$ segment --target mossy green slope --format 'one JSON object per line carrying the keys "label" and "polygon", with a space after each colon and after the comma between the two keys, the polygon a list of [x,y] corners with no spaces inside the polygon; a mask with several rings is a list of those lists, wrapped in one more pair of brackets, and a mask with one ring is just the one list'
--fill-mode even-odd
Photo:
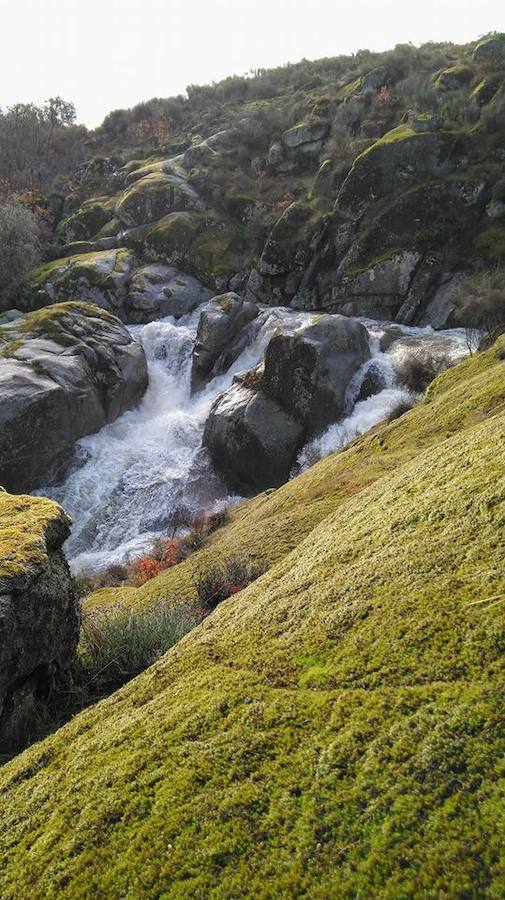
{"label": "mossy green slope", "polygon": [[[366,455],[377,475],[360,484],[367,466],[362,458],[358,492],[349,491],[265,576],[228,601],[145,674],[6,766],[0,774],[0,895],[7,900],[20,897],[248,898],[501,898],[505,890],[503,850],[503,668],[505,593],[505,444],[504,367],[494,350],[445,375],[433,388],[417,431],[399,438],[400,421],[347,450],[347,467]],[[324,499],[324,478],[315,469],[289,487],[309,502],[316,479]],[[430,410],[440,417],[438,440],[427,441]],[[392,447],[389,463],[382,464],[381,442]],[[335,498],[338,476],[334,471],[327,486]]]}

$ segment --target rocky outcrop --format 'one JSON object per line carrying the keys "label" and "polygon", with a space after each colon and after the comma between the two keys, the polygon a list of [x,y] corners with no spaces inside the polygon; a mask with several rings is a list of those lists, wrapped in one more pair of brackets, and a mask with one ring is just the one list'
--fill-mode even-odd
{"label": "rocky outcrop", "polygon": [[31,490],[62,476],[68,464],[73,444],[82,436],[93,433],[139,402],[147,386],[147,369],[144,351],[119,320],[95,306],[81,303],[62,303],[25,316],[2,327],[0,331],[0,484],[12,491]]}
{"label": "rocky outcrop", "polygon": [[498,64],[505,62],[505,34],[497,34],[481,40],[475,48],[473,54],[473,58],[474,62],[480,65]]}
{"label": "rocky outcrop", "polygon": [[75,656],[79,633],[78,606],[67,564],[61,548],[70,531],[69,519],[58,505],[47,499],[10,495],[0,489],[0,755],[14,753],[29,740],[37,737],[36,711],[50,694],[55,684],[63,680]]}
{"label": "rocky outcrop", "polygon": [[337,208],[353,218],[361,217],[369,205],[379,200],[386,195],[395,191],[405,190],[417,181],[442,174],[457,141],[457,135],[445,132],[433,132],[418,133],[409,125],[402,125],[387,134],[354,160],[354,163],[337,197]]}
{"label": "rocky outcrop", "polygon": [[280,484],[287,479],[296,459],[296,454],[304,442],[343,414],[347,388],[355,372],[370,356],[367,331],[360,323],[340,317],[321,316],[317,322],[291,335],[274,335],[267,348],[263,374],[257,372],[233,385],[213,404],[206,424],[203,441],[217,469],[224,475],[232,489],[249,492]]}
{"label": "rocky outcrop", "polygon": [[211,300],[202,311],[199,321],[193,354],[192,369],[192,391],[200,389],[207,380],[222,372],[226,371],[239,355],[245,344],[240,337],[246,325],[258,315],[258,309],[255,304],[245,301],[237,293],[229,292]]}
{"label": "rocky outcrop", "polygon": [[74,255],[69,258],[59,259],[49,263],[34,272],[30,291],[23,300],[23,309],[34,309],[60,301],[73,300],[82,300],[93,303],[102,308],[124,318],[124,303],[128,290],[129,281],[136,263],[134,254],[129,250],[121,248]]}
{"label": "rocky outcrop", "polygon": [[125,227],[135,227],[156,221],[172,212],[191,210],[203,210],[205,205],[193,188],[176,175],[170,175],[154,173],[146,176],[135,182],[120,198],[116,207],[116,216]]}
{"label": "rocky outcrop", "polygon": [[124,306],[126,321],[133,323],[145,323],[168,316],[178,318],[191,312],[198,306],[212,298],[212,291],[204,287],[197,279],[174,268],[160,264],[152,264],[136,270],[131,280]]}

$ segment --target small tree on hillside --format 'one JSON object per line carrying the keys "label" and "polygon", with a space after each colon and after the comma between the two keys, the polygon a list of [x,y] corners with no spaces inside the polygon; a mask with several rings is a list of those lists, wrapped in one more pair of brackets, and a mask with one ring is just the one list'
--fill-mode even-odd
{"label": "small tree on hillside", "polygon": [[30,272],[40,259],[39,238],[39,231],[35,215],[16,200],[12,202],[0,203],[0,309],[5,309],[15,304],[16,295],[26,282]]}

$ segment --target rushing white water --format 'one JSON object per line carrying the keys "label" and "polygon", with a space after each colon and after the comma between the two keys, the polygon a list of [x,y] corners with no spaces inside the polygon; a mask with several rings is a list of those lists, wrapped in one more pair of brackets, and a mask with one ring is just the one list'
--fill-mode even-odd
{"label": "rushing white water", "polygon": [[[251,369],[261,361],[270,338],[278,330],[292,333],[312,320],[313,315],[281,308],[265,309],[250,327],[250,343],[225,375],[217,376],[197,397],[190,397],[191,357],[200,310],[176,322],[170,318],[142,326],[132,327],[131,331],[143,344],[148,361],[149,387],[140,405],[97,433],[78,442],[75,453],[76,465],[62,486],[44,488],[41,492],[58,500],[73,518],[73,529],[66,550],[74,571],[99,569],[113,562],[123,561],[149,547],[154,538],[167,532],[176,509],[184,508],[191,513],[229,500],[225,486],[214,472],[201,443],[204,425],[213,400],[230,385],[235,374]],[[385,333],[385,325],[363,320],[370,333],[372,360],[359,370],[348,389],[347,416],[301,450],[298,470],[305,468],[314,456],[323,456],[342,446],[386,417],[407,391],[395,384],[395,365],[405,356],[422,349],[431,354],[439,352],[456,360],[466,353],[464,333],[457,331],[435,333],[430,329],[400,328],[390,349],[381,353],[380,342]],[[356,403],[363,380],[372,364],[380,370],[384,387],[378,394]]]}

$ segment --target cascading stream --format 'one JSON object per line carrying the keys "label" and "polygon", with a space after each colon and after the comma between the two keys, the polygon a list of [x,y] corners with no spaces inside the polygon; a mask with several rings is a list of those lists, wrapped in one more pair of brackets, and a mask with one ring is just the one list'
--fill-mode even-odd
{"label": "cascading stream", "polygon": [[[261,362],[269,340],[276,331],[293,332],[309,323],[314,315],[277,307],[264,310],[259,321],[250,325],[251,341],[227,373],[214,378],[201,393],[191,398],[191,357],[200,310],[176,322],[171,318],[132,328],[132,332],[143,344],[148,362],[149,387],[140,405],[100,431],[79,441],[75,451],[76,464],[64,484],[39,491],[59,501],[73,518],[73,529],[66,550],[74,571],[97,570],[115,562],[124,561],[148,548],[154,538],[167,532],[176,510],[182,507],[191,513],[230,500],[224,484],[214,472],[201,443],[205,422],[214,399],[231,385],[235,374],[251,369]],[[327,455],[386,418],[397,403],[409,394],[395,382],[395,366],[412,353],[442,354],[455,362],[467,353],[463,331],[434,332],[430,329],[398,327],[395,342],[383,353],[380,348],[386,325],[361,319],[369,330],[372,359],[359,369],[348,388],[346,416],[308,444],[299,454],[297,471],[304,470],[314,458]],[[382,391],[367,399],[356,401],[371,365],[381,372]]]}

